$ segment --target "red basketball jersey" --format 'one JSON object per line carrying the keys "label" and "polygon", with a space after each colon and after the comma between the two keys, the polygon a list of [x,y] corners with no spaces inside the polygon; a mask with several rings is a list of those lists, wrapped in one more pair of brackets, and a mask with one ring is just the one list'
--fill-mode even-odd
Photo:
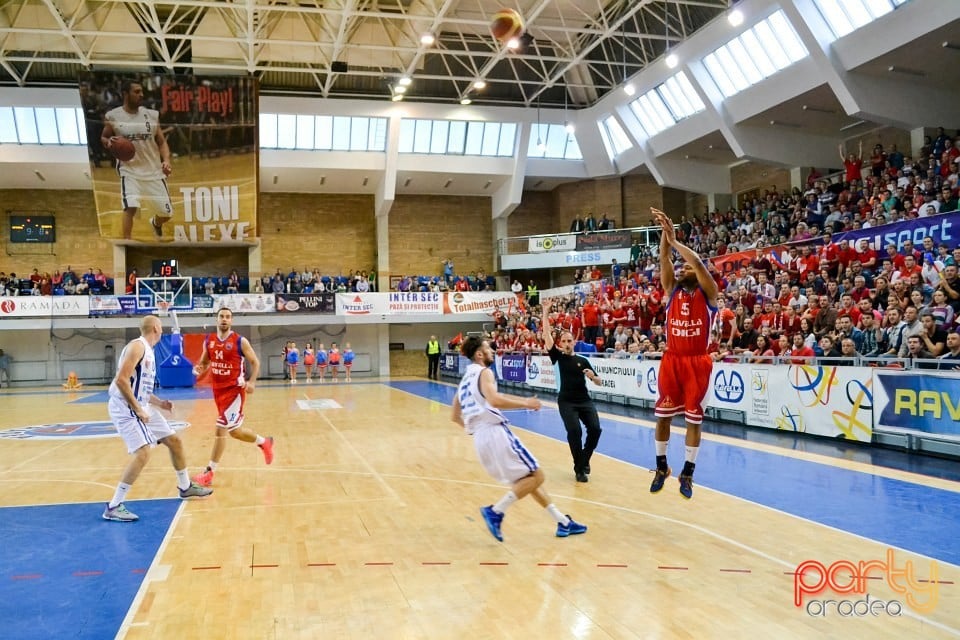
{"label": "red basketball jersey", "polygon": [[238,386],[244,374],[244,360],[241,347],[242,337],[232,331],[221,341],[215,333],[207,336],[204,346],[210,361],[211,382],[214,390],[230,388]]}
{"label": "red basketball jersey", "polygon": [[687,291],[677,285],[667,303],[666,320],[667,350],[676,355],[706,355],[714,319],[717,309],[710,305],[703,290],[698,286],[692,291]]}

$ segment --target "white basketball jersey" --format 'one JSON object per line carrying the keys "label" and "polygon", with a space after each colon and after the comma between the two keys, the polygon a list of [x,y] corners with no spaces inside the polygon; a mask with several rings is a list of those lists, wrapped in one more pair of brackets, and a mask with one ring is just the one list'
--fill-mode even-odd
{"label": "white basketball jersey", "polygon": [[[143,342],[145,350],[143,357],[136,366],[134,374],[130,380],[134,395],[141,406],[145,407],[149,406],[149,400],[154,391],[156,376],[156,367],[154,351],[145,338],[141,337],[136,340]],[[116,384],[112,381],[108,393],[110,398],[119,400],[125,403],[126,401]],[[122,362],[129,344],[121,351],[118,361]]]}
{"label": "white basketball jersey", "polygon": [[475,363],[471,363],[466,370],[457,392],[461,408],[461,412],[467,433],[472,435],[485,426],[499,426],[507,424],[507,419],[499,410],[491,406],[481,392],[479,386],[480,375],[485,367]]}
{"label": "white basketball jersey", "polygon": [[128,176],[140,179],[163,179],[161,158],[155,138],[156,132],[160,125],[158,111],[141,107],[136,114],[129,114],[122,106],[113,109],[105,114],[105,122],[111,125],[115,135],[129,139],[135,147],[135,156],[128,162],[118,162],[118,171],[121,176]]}

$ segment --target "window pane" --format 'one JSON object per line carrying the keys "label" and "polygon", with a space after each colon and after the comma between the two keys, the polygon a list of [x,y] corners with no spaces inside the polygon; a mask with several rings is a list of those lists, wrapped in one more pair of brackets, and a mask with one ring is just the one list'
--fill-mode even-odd
{"label": "window pane", "polygon": [[468,155],[480,155],[483,133],[483,122],[467,122],[467,131],[465,149],[464,153]]}
{"label": "window pane", "polygon": [[546,126],[538,123],[532,123],[531,128],[530,137],[528,147],[528,157],[541,158],[545,156],[545,149],[539,148],[546,143]]}
{"label": "window pane", "polygon": [[632,112],[637,119],[644,131],[648,137],[654,135],[657,131],[655,124],[650,119],[646,114],[638,99],[630,103],[629,105]]}
{"label": "window pane", "polygon": [[759,71],[752,61],[742,42],[737,38],[728,43],[727,48],[731,55],[738,65],[738,69],[742,72],[750,85],[760,82],[763,78]]}
{"label": "window pane", "polygon": [[15,144],[19,142],[16,129],[12,107],[0,107],[0,143],[11,143]]}
{"label": "window pane", "polygon": [[547,147],[544,155],[548,158],[562,158],[563,156],[566,143],[566,138],[567,134],[562,125],[550,124],[548,130],[548,136],[545,142]]}
{"label": "window pane", "polygon": [[842,37],[853,31],[853,26],[843,10],[840,6],[838,0],[818,0],[817,4],[821,12],[837,38]]}
{"label": "window pane", "polygon": [[741,34],[740,39],[751,59],[757,67],[762,77],[768,77],[773,74],[777,70],[764,48],[761,44],[754,29]]}
{"label": "window pane", "polygon": [[33,108],[27,107],[14,107],[14,114],[19,141],[23,144],[38,144],[38,136],[34,112]]}
{"label": "window pane", "polygon": [[767,21],[792,62],[795,62],[807,56],[808,52],[789,23],[783,11],[776,11]]}
{"label": "window pane", "polygon": [[369,130],[368,119],[364,117],[354,117],[350,119],[351,121],[351,128],[350,151],[366,151],[368,147],[368,138]]}
{"label": "window pane", "polygon": [[692,106],[693,108],[693,114],[704,110],[705,106],[684,72],[682,72],[676,75],[678,81],[678,85],[683,94]]}
{"label": "window pane", "polygon": [[715,53],[707,55],[703,60],[704,64],[717,85],[718,88],[725,97],[729,97],[733,95],[737,92],[731,81],[724,70]]}
{"label": "window pane", "polygon": [[775,70],[783,69],[791,63],[789,59],[769,25],[765,21],[757,25],[752,31],[757,37],[763,50],[768,55]]}
{"label": "window pane", "polygon": [[[80,144],[86,145],[87,143],[86,126],[83,109],[81,108],[75,108],[75,113],[77,128],[80,137],[79,138]],[[95,134],[99,136],[99,133]]]}
{"label": "window pane", "polygon": [[495,156],[499,145],[500,123],[490,122],[484,123],[482,144],[481,151],[481,155],[488,156]]}
{"label": "window pane", "polygon": [[331,150],[345,151],[350,149],[350,118],[342,116],[334,116],[332,124],[332,143]]}
{"label": "window pane", "polygon": [[414,136],[414,147],[413,151],[416,153],[429,153],[430,145],[430,141],[432,130],[432,122],[428,120],[416,120],[416,126]]}
{"label": "window pane", "polygon": [[277,118],[276,114],[262,113],[259,117],[259,128],[260,146],[264,148],[277,148]]}
{"label": "window pane", "polygon": [[449,129],[449,137],[447,147],[447,152],[453,154],[463,154],[465,147],[466,122],[462,121],[451,121]]}
{"label": "window pane", "polygon": [[387,124],[387,119],[383,118],[371,118],[370,127],[370,137],[369,150],[374,151],[385,151]]}
{"label": "window pane", "polygon": [[855,29],[862,27],[872,21],[872,19],[867,10],[859,0],[845,2],[844,8],[851,21],[854,25]]}
{"label": "window pane", "polygon": [[53,108],[38,108],[34,109],[40,144],[59,144],[60,142],[57,128],[55,112]]}
{"label": "window pane", "polygon": [[570,160],[582,160],[582,154],[575,136],[571,134],[567,134],[566,147],[564,158]]}
{"label": "window pane", "polygon": [[514,153],[517,126],[516,123],[503,123],[501,129],[498,152],[499,156],[513,157]]}
{"label": "window pane", "polygon": [[449,127],[449,122],[445,121],[436,121],[433,125],[432,138],[430,148],[430,153],[437,154],[443,154],[446,152]]}
{"label": "window pane", "polygon": [[863,1],[874,20],[893,10],[889,0],[863,0]]}
{"label": "window pane", "polygon": [[295,148],[296,116],[289,114],[278,114],[277,119],[277,148],[284,149],[291,149]]}
{"label": "window pane", "polygon": [[401,122],[398,149],[400,153],[412,153],[416,121],[411,119],[402,119]]}
{"label": "window pane", "polygon": [[55,110],[56,116],[57,128],[61,144],[79,144],[79,136],[76,117],[76,108],[58,108]]}
{"label": "window pane", "polygon": [[604,125],[609,135],[612,146],[615,154],[618,155],[632,146],[627,136],[618,122],[612,115],[604,120]]}
{"label": "window pane", "polygon": [[686,102],[685,98],[680,92],[676,90],[676,82],[672,78],[656,89],[657,93],[669,109],[675,121],[681,119],[692,113],[692,108]]}
{"label": "window pane", "polygon": [[739,68],[728,48],[724,46],[717,51],[718,58],[725,69],[731,81],[738,91],[741,91],[749,86],[749,83]]}
{"label": "window pane", "polygon": [[320,150],[331,150],[333,143],[333,118],[329,116],[316,116],[314,123],[314,148]]}
{"label": "window pane", "polygon": [[296,148],[301,149],[315,149],[315,135],[314,131],[315,121],[315,116],[309,115],[296,115]]}

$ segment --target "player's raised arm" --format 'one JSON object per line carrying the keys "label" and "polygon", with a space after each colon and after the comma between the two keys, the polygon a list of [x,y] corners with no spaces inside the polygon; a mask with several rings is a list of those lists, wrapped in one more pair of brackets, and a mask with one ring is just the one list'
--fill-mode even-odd
{"label": "player's raised arm", "polygon": [[651,207],[651,212],[661,227],[660,257],[660,275],[665,297],[669,297],[676,285],[676,277],[672,261],[671,248],[674,241],[675,243],[675,233],[672,221],[668,218],[664,212],[658,209]]}
{"label": "player's raised arm", "polygon": [[544,347],[546,351],[550,351],[554,345],[554,341],[549,316],[550,310],[552,306],[552,299],[545,299],[540,301],[542,309],[542,315],[541,330],[543,335]]}
{"label": "player's raised arm", "polygon": [[[699,286],[703,289],[709,303],[715,308],[719,294],[719,289],[716,282],[703,263],[697,253],[677,240],[672,221],[660,210],[652,209],[664,230],[663,238],[669,242],[669,246],[678,252],[686,263],[690,265],[695,271]],[[675,277],[673,272],[672,265],[670,265],[670,278],[675,284]],[[664,258],[663,239],[661,245],[661,263]],[[666,294],[666,278],[662,272],[660,277],[664,278],[664,288]],[[669,256],[669,248],[666,252]]]}

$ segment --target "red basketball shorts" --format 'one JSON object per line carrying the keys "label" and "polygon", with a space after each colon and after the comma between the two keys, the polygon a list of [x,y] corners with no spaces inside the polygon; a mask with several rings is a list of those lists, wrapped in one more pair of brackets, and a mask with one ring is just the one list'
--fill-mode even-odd
{"label": "red basketball shorts", "polygon": [[236,386],[223,389],[214,389],[214,397],[218,412],[217,426],[221,428],[225,428],[231,431],[241,426],[244,419],[243,411],[245,403],[245,389]]}
{"label": "red basketball shorts", "polygon": [[662,358],[658,375],[658,398],[655,405],[655,414],[659,419],[683,414],[688,423],[699,424],[703,422],[703,413],[706,405],[713,362],[709,355],[694,355],[690,356],[673,354],[668,349]]}

